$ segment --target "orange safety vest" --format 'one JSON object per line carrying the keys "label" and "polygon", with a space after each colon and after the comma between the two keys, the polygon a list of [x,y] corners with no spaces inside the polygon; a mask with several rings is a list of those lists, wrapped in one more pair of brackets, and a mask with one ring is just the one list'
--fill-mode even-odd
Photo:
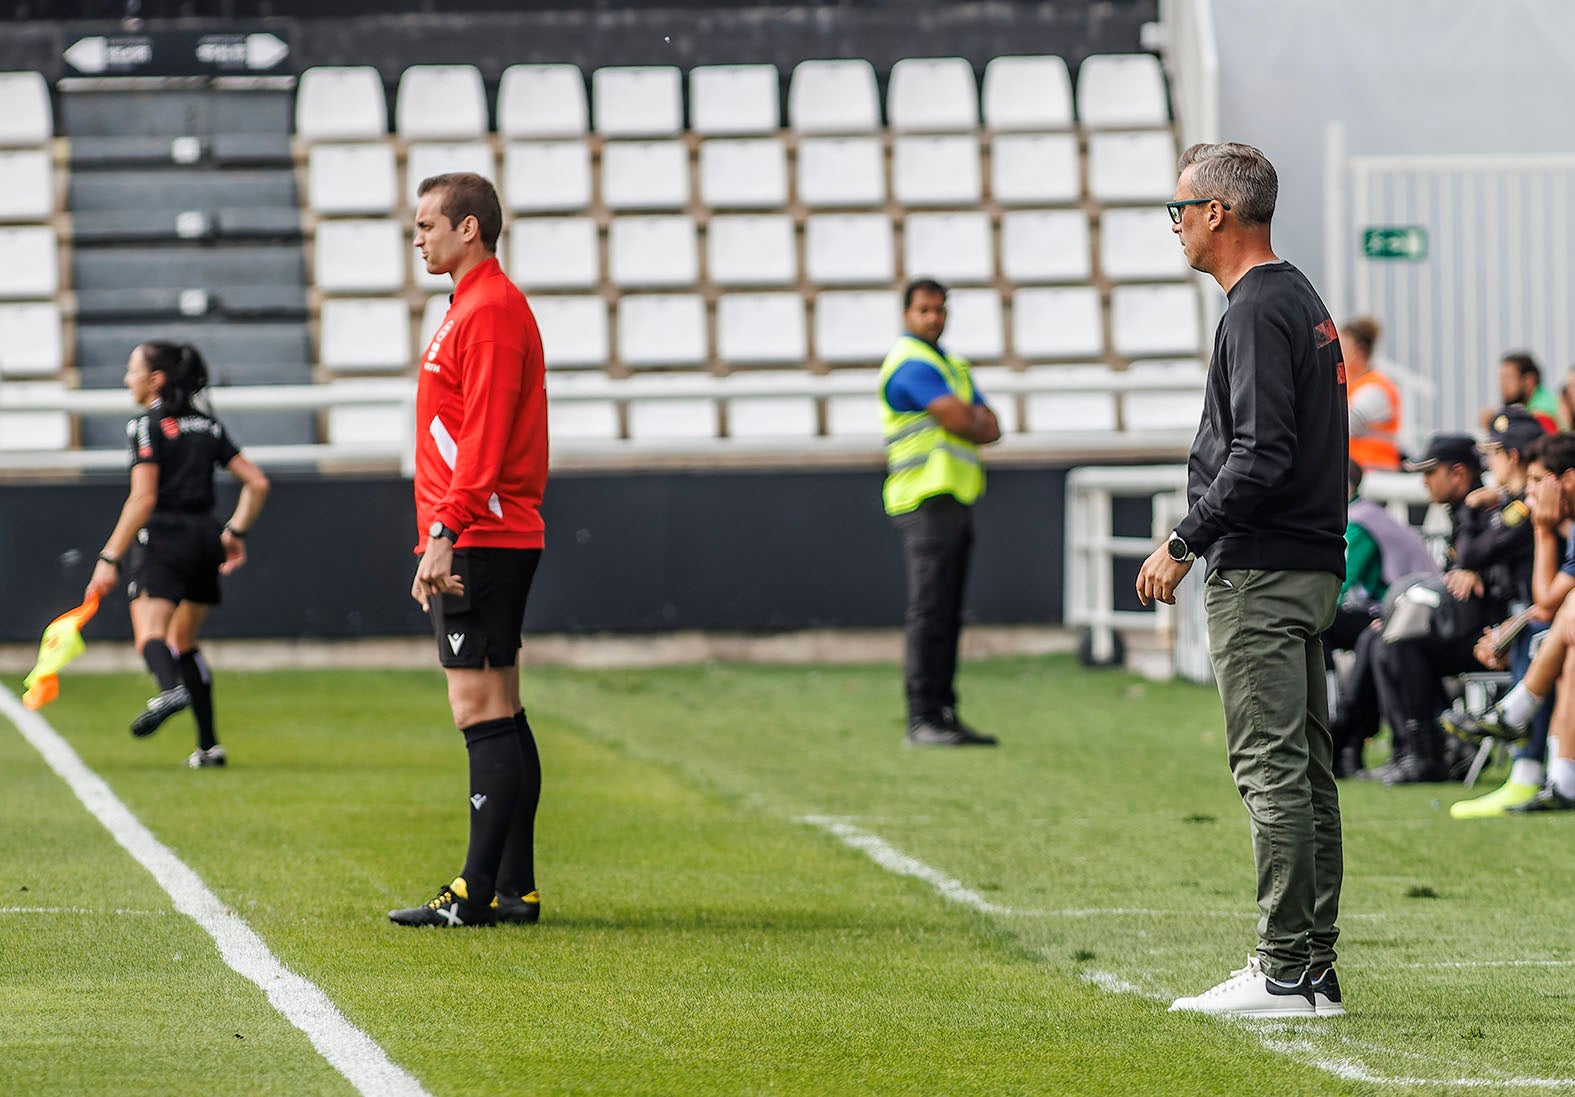
{"label": "orange safety vest", "polygon": [[1400,399],[1399,390],[1392,380],[1377,370],[1371,369],[1360,378],[1350,382],[1348,386],[1348,402],[1354,402],[1357,393],[1364,387],[1375,385],[1383,389],[1388,398],[1392,413],[1389,419],[1368,426],[1371,433],[1361,436],[1352,436],[1349,441],[1349,456],[1363,469],[1399,470],[1400,466],[1400,454],[1396,440],[1400,427],[1399,413]]}

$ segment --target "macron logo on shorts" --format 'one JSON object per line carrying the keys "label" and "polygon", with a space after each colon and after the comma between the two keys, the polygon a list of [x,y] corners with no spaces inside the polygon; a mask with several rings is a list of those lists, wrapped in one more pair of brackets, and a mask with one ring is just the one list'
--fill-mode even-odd
{"label": "macron logo on shorts", "polygon": [[487,796],[483,794],[477,793],[469,797],[474,809],[479,811],[487,800]]}
{"label": "macron logo on shorts", "polygon": [[464,633],[448,633],[447,638],[450,645],[452,653],[456,655],[463,645],[465,638]]}

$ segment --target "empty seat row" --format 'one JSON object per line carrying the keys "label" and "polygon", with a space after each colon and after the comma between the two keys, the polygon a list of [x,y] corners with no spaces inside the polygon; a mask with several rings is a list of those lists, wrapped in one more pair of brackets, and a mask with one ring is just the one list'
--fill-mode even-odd
{"label": "empty seat row", "polygon": [[[674,135],[685,129],[681,70],[668,66],[607,67],[593,71],[589,104],[582,70],[564,63],[510,66],[502,75],[498,91],[497,130],[508,137],[559,137],[595,132],[611,137]],[[901,132],[958,132],[979,128],[982,97],[970,62],[956,57],[898,60],[891,72],[886,105],[890,129]],[[408,140],[466,139],[489,131],[489,107],[480,71],[470,65],[417,65],[404,70],[397,91],[395,129]],[[800,133],[869,133],[882,127],[875,69],[867,60],[804,60],[793,69],[787,95],[789,127]],[[1032,130],[1069,129],[1074,123],[1072,86],[1064,60],[1055,56],[997,57],[985,66],[982,123],[991,129]],[[780,77],[774,65],[700,66],[689,71],[689,130],[704,135],[765,134],[781,129]],[[1086,128],[1165,127],[1170,119],[1163,74],[1152,55],[1097,55],[1084,60],[1077,77],[1077,119]],[[301,77],[296,108],[296,132],[310,141],[362,139],[387,133],[387,102],[380,74],[372,67],[310,68]]]}

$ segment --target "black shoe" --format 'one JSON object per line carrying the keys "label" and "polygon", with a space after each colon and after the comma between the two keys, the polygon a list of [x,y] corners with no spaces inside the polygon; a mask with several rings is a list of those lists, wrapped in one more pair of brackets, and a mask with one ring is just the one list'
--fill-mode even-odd
{"label": "black shoe", "polygon": [[1530,738],[1529,728],[1517,728],[1508,723],[1500,706],[1496,705],[1482,716],[1475,716],[1453,708],[1443,713],[1438,720],[1440,727],[1452,738],[1475,745],[1489,738],[1506,743],[1518,743]]}
{"label": "black shoe", "polygon": [[1362,753],[1362,742],[1345,744],[1335,752],[1332,767],[1333,776],[1339,779],[1359,777],[1363,770]]}
{"label": "black shoe", "polygon": [[433,899],[419,907],[389,911],[389,919],[397,924],[412,926],[434,926],[442,928],[474,927],[492,925],[496,920],[489,904],[469,901],[464,877],[457,877],[452,884],[442,887]]}
{"label": "black shoe", "polygon": [[1380,778],[1384,784],[1390,786],[1417,783],[1441,783],[1450,780],[1449,768],[1441,758],[1424,759],[1416,755],[1408,755],[1399,762],[1395,764]]}
{"label": "black shoe", "polygon": [[1314,994],[1316,1015],[1320,1017],[1343,1016],[1346,1012],[1343,1007],[1338,979],[1332,965],[1311,980],[1311,988]]}
{"label": "black shoe", "polygon": [[1504,809],[1511,814],[1523,814],[1575,810],[1575,798],[1566,798],[1550,785],[1541,789],[1533,799],[1522,804]]}
{"label": "black shoe", "polygon": [[189,707],[191,700],[187,687],[182,684],[163,691],[147,702],[146,708],[133,719],[130,728],[132,734],[136,737],[145,737],[154,733],[169,718]]}
{"label": "black shoe", "polygon": [[511,924],[528,924],[535,923],[540,919],[541,904],[539,891],[534,890],[525,896],[499,894],[491,901],[491,909],[495,916],[497,922]]}
{"label": "black shoe", "polygon": [[954,707],[942,707],[941,712],[941,722],[943,726],[962,733],[977,741],[977,745],[995,745],[999,742],[996,737],[982,732],[963,721]]}
{"label": "black shoe", "polygon": [[917,747],[936,746],[994,746],[997,741],[993,737],[975,734],[963,728],[950,726],[934,721],[921,721],[910,725],[905,736],[906,745]]}

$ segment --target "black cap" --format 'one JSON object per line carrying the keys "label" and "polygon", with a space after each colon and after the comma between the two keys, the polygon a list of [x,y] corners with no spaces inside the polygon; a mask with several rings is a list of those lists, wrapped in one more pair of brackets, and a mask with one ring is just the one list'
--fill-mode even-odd
{"label": "black cap", "polygon": [[1508,448],[1524,455],[1532,443],[1546,433],[1544,426],[1531,412],[1521,405],[1510,405],[1502,409],[1491,421],[1488,438],[1484,445],[1488,448]]}
{"label": "black cap", "polygon": [[1424,452],[1416,459],[1403,462],[1403,470],[1411,472],[1426,471],[1440,464],[1451,465],[1457,464],[1465,466],[1480,474],[1481,464],[1474,439],[1470,435],[1442,433],[1431,436]]}

